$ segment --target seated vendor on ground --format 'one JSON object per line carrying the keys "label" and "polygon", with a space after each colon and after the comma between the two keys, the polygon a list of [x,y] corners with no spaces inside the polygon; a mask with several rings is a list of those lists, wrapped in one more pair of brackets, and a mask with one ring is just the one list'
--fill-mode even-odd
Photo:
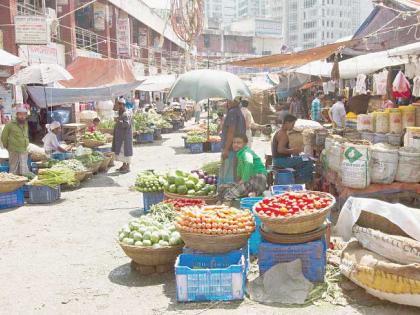
{"label": "seated vendor on ground", "polygon": [[97,131],[98,125],[100,124],[100,120],[97,116],[96,118],[94,118],[88,127],[88,129],[87,127],[88,132],[92,132],[92,133],[96,131]]}
{"label": "seated vendor on ground", "polygon": [[297,118],[294,116],[289,114],[284,117],[282,126],[274,135],[272,141],[272,150],[273,166],[280,168],[290,168],[295,170],[295,183],[304,183],[312,180],[313,166],[313,161],[303,154],[299,148],[290,147],[288,132],[293,130]]}
{"label": "seated vendor on ground", "polygon": [[50,124],[45,125],[48,131],[48,132],[44,137],[42,140],[44,144],[44,149],[47,154],[50,154],[60,152],[67,152],[67,150],[61,146],[59,141],[58,140],[57,136],[60,132],[60,128],[61,126],[59,122],[55,121]]}
{"label": "seated vendor on ground", "polygon": [[233,200],[250,196],[261,196],[266,189],[267,181],[267,171],[259,156],[251,149],[247,146],[248,142],[248,136],[241,134],[243,135],[235,135],[232,144],[232,148],[236,155],[237,159],[236,177],[236,182],[232,184],[224,185],[223,189],[220,191],[221,197],[225,204],[230,204]]}

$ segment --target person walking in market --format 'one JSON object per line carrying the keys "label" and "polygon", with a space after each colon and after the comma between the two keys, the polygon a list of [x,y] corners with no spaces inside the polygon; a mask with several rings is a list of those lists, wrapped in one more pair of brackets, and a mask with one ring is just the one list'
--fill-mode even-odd
{"label": "person walking in market", "polygon": [[313,168],[314,168],[312,160],[308,157],[304,155],[301,155],[302,151],[298,148],[294,148],[290,147],[288,132],[293,130],[297,118],[295,116],[288,114],[284,119],[282,126],[275,134],[272,141],[272,150],[273,166],[280,168],[291,168],[295,170],[295,178],[297,183],[302,183],[309,182],[312,178]]}
{"label": "person walking in market", "polygon": [[247,146],[248,138],[246,135],[240,134],[234,136],[232,148],[236,155],[237,161],[236,172],[237,178],[236,182],[229,185],[224,185],[222,190],[219,190],[220,197],[226,205],[230,205],[233,200],[248,196],[253,197],[262,195],[266,188],[267,182],[267,171],[259,156],[251,149]]}
{"label": "person walking in market", "polygon": [[125,100],[122,98],[120,98],[117,103],[118,115],[114,128],[113,136],[112,149],[116,156],[116,160],[122,162],[122,166],[117,170],[123,173],[128,173],[130,170],[131,157],[133,156],[133,149],[132,126],[132,119],[130,112],[127,111],[125,105]]}
{"label": "person walking in market", "polygon": [[264,126],[255,123],[254,119],[251,112],[248,108],[249,102],[248,100],[242,100],[241,103],[241,110],[245,120],[246,130],[246,135],[248,139],[247,144],[248,147],[251,148],[253,142],[252,129],[262,129]]}
{"label": "person walking in market", "polygon": [[340,96],[337,97],[337,102],[333,104],[328,113],[330,119],[333,123],[333,127],[341,128],[345,128],[346,115],[346,111],[344,101],[343,103],[344,97],[340,95]]}
{"label": "person walking in market", "polygon": [[27,109],[25,105],[18,105],[16,108],[16,119],[10,122],[5,126],[1,135],[1,140],[4,148],[8,150],[9,156],[9,172],[17,175],[23,175],[31,173],[28,167],[28,152],[29,138],[27,118]]}
{"label": "person walking in market", "polygon": [[200,118],[202,109],[201,104],[200,102],[196,102],[194,105],[193,109],[194,109],[195,124],[199,124],[200,122]]}
{"label": "person walking in market", "polygon": [[322,117],[321,114],[322,107],[321,104],[322,92],[316,92],[314,96],[315,96],[314,100],[312,101],[311,108],[311,119],[314,121],[320,122]]}
{"label": "person walking in market", "polygon": [[299,119],[304,119],[306,118],[305,111],[303,104],[299,98],[298,94],[297,93],[292,96],[292,97],[289,110],[290,114],[298,118]]}
{"label": "person walking in market", "polygon": [[234,136],[237,135],[245,135],[246,129],[245,120],[239,105],[239,100],[235,99],[234,101],[228,101],[227,106],[229,107],[223,123],[221,136],[222,140],[222,161],[219,174],[218,183],[219,189],[223,190],[223,185],[228,185],[235,183],[236,171],[236,155],[232,148]]}

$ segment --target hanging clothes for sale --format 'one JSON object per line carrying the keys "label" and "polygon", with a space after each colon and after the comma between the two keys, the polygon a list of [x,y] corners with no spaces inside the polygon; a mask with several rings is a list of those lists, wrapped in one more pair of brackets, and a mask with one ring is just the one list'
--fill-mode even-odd
{"label": "hanging clothes for sale", "polygon": [[416,73],[419,65],[415,62],[411,62],[405,65],[405,74],[407,78],[412,79],[418,74]]}
{"label": "hanging clothes for sale", "polygon": [[417,75],[413,80],[413,84],[412,95],[416,97],[420,97],[420,75]]}
{"label": "hanging clothes for sale", "polygon": [[355,93],[358,94],[366,94],[366,77],[368,77],[364,74],[359,74],[357,77],[356,85],[355,89]]}
{"label": "hanging clothes for sale", "polygon": [[324,94],[334,93],[335,91],[335,82],[333,81],[327,81],[329,82],[324,82],[323,85],[323,90]]}
{"label": "hanging clothes for sale", "polygon": [[373,75],[373,94],[376,95],[386,95],[387,93],[387,86],[388,70],[385,69],[381,72]]}
{"label": "hanging clothes for sale", "polygon": [[410,91],[410,84],[409,82],[402,71],[399,71],[396,76],[392,84],[392,91],[394,98],[410,98],[411,94]]}

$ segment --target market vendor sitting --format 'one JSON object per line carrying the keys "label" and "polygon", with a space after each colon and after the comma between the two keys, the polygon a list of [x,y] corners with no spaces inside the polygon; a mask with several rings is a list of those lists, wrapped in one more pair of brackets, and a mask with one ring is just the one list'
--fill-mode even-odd
{"label": "market vendor sitting", "polygon": [[55,121],[54,120],[51,124],[47,124],[46,127],[48,131],[48,132],[44,137],[42,140],[44,144],[44,148],[45,152],[49,155],[53,153],[62,152],[67,152],[67,150],[61,146],[58,140],[57,136],[60,132],[60,128],[61,126],[59,122]]}
{"label": "market vendor sitting", "polygon": [[87,131],[92,133],[96,131],[100,122],[100,120],[97,116],[96,118],[94,118],[89,126],[88,125]]}
{"label": "market vendor sitting", "polygon": [[267,182],[267,171],[259,156],[251,149],[247,146],[248,142],[248,138],[245,134],[234,135],[232,148],[235,153],[237,158],[236,179],[235,183],[224,185],[222,189],[219,189],[220,198],[224,203],[229,205],[233,200],[244,197],[251,196],[257,196],[262,195],[266,188]]}
{"label": "market vendor sitting", "polygon": [[296,183],[304,183],[312,180],[313,167],[313,163],[311,159],[305,155],[301,155],[301,150],[297,148],[290,148],[288,132],[293,130],[297,118],[294,116],[289,114],[285,116],[282,126],[275,134],[272,141],[272,150],[273,166],[279,168],[291,168],[295,170],[295,177]]}

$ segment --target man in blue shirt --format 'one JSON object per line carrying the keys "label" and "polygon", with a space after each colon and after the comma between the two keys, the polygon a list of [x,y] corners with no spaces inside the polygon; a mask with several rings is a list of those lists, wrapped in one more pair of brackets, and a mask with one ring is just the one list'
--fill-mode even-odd
{"label": "man in blue shirt", "polygon": [[322,117],[321,114],[321,103],[320,99],[322,98],[322,92],[316,92],[314,95],[315,97],[311,105],[311,119],[315,121],[320,122]]}

